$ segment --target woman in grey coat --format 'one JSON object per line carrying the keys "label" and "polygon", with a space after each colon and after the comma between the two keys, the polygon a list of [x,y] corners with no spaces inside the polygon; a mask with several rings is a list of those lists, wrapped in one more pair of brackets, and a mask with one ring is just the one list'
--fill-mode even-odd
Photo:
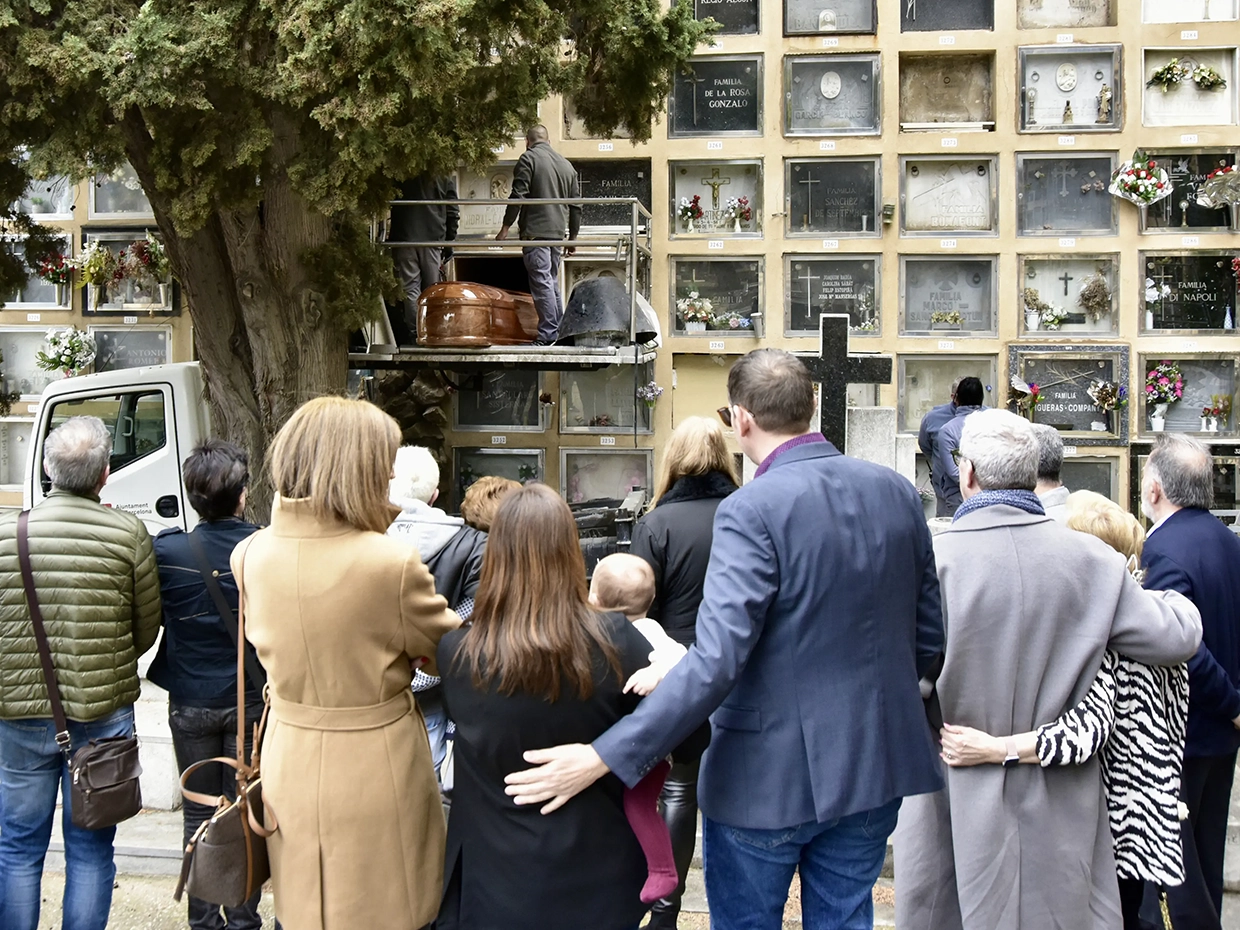
{"label": "woman in grey coat", "polygon": [[[983,411],[969,417],[960,441],[962,504],[950,529],[934,538],[947,634],[946,656],[935,686],[943,720],[1002,736],[1026,732],[1056,719],[1086,696],[1108,648],[1146,664],[1169,665],[1185,661],[1195,652],[1201,634],[1199,613],[1187,599],[1173,593],[1145,592],[1127,571],[1124,558],[1098,539],[1067,529],[1045,516],[1033,490],[1036,483],[1036,441],[1029,423],[1005,411]],[[943,769],[947,787],[938,793],[906,799],[895,838],[898,925],[903,930],[1068,930],[1117,930],[1122,924],[1114,855],[1098,759],[1079,766],[1046,768],[1015,765]]]}

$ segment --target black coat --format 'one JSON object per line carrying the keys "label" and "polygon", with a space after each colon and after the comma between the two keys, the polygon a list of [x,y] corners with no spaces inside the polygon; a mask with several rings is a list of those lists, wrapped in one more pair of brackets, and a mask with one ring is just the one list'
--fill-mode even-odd
{"label": "black coat", "polygon": [[645,859],[623,812],[621,781],[609,773],[549,816],[540,814],[540,805],[519,807],[504,793],[506,774],[528,768],[522,752],[568,743],[590,743],[639,703],[637,695],[620,693],[627,676],[648,664],[649,643],[621,614],[607,614],[603,622],[619,652],[623,675],[618,681],[599,655],[596,662],[595,689],[588,701],[571,694],[553,703],[540,696],[500,694],[493,685],[486,693],[473,688],[470,669],[458,667],[455,658],[467,630],[460,629],[443,636],[437,651],[448,717],[456,723],[455,784],[447,840],[444,898],[436,930],[614,930],[635,926],[646,909],[638,897],[646,876]]}
{"label": "black coat", "polygon": [[710,554],[715,513],[721,501],[735,490],[736,486],[727,475],[711,472],[704,475],[682,477],[660,499],[652,510],[638,521],[634,529],[630,552],[646,560],[653,567],[656,583],[656,596],[648,615],[659,622],[673,639],[687,647],[695,642],[696,620],[703,593],[703,586]]}

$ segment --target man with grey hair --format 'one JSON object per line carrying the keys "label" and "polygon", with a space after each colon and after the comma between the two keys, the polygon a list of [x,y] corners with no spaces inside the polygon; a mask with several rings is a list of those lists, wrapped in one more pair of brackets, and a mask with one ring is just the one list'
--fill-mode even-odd
{"label": "man with grey hair", "polygon": [[1182,778],[1182,799],[1189,808],[1189,823],[1184,835],[1186,882],[1167,891],[1172,919],[1176,926],[1217,926],[1222,903],[1224,855],[1232,785],[1240,739],[1240,568],[1240,539],[1209,512],[1213,495],[1213,459],[1207,447],[1196,439],[1178,434],[1160,434],[1144,467],[1141,484],[1141,510],[1153,523],[1142,552],[1146,586],[1180,591],[1200,609],[1204,642],[1189,663],[1189,712]]}
{"label": "man with grey hair", "polygon": [[[1050,723],[1086,695],[1109,648],[1143,663],[1166,665],[1185,661],[1197,650],[1201,633],[1199,614],[1190,601],[1175,592],[1147,592],[1129,575],[1124,557],[1093,536],[1070,530],[1047,517],[1037,496],[1038,443],[1031,423],[1007,411],[985,410],[969,415],[958,442],[960,487],[964,499],[951,526],[933,539],[947,633],[945,658],[935,681],[922,683],[945,727],[964,725],[1007,737]],[[907,800],[896,832],[897,926],[904,930],[1039,930],[1048,926],[1108,930],[1122,925],[1112,838],[1097,758],[1078,766],[1015,765],[1019,755],[1008,738],[1007,764],[966,768],[944,766],[945,790]]]}
{"label": "man with grey hair", "polygon": [[1034,490],[1041,502],[1046,515],[1060,522],[1067,522],[1067,501],[1070,491],[1063,486],[1060,476],[1064,454],[1064,446],[1059,431],[1053,427],[1043,424],[1033,424],[1038,449],[1037,482]]}
{"label": "man with grey hair", "polygon": [[[53,431],[45,442],[43,463],[54,489],[29,515],[28,537],[38,602],[46,622],[50,650],[68,723],[71,751],[93,740],[133,735],[133,705],[139,694],[137,661],[157,640],[161,618],[159,579],[151,539],[142,522],[130,513],[101,505],[99,495],[108,477],[112,438],[102,421],[94,417],[72,417]],[[0,925],[9,930],[34,930],[39,922],[41,876],[62,781],[67,799],[68,764],[55,740],[56,730],[21,576],[17,548],[17,512],[0,517],[0,741]],[[62,817],[66,870],[62,923],[67,927],[104,930],[109,913],[114,879],[113,844],[116,829],[84,830]]]}

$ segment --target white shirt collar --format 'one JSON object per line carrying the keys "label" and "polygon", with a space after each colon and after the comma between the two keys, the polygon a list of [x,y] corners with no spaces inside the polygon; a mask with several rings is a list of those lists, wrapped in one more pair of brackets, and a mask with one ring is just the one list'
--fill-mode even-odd
{"label": "white shirt collar", "polygon": [[1159,529],[1174,513],[1179,511],[1173,511],[1172,513],[1165,516],[1157,521],[1146,533],[1146,539]]}

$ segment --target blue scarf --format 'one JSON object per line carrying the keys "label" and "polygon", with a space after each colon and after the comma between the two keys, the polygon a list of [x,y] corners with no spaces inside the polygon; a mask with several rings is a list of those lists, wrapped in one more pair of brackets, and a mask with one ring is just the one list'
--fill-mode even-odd
{"label": "blue scarf", "polygon": [[953,518],[953,523],[970,513],[992,505],[1007,505],[1035,515],[1046,515],[1039,498],[1033,491],[1023,490],[982,490],[964,502],[957,510]]}

